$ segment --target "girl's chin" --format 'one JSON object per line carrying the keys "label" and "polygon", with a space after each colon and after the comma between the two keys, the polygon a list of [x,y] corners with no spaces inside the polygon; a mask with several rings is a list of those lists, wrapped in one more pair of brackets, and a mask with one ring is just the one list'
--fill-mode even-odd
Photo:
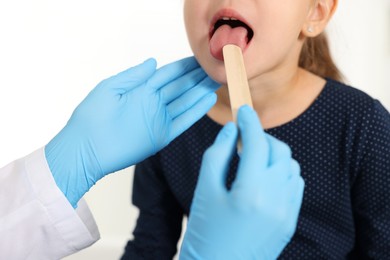
{"label": "girl's chin", "polygon": [[210,77],[215,81],[220,84],[225,85],[227,84],[226,72],[225,69],[224,62],[216,59],[210,55],[205,55],[203,52],[203,55],[195,55],[195,56],[202,67],[209,76]]}
{"label": "girl's chin", "polygon": [[213,80],[222,85],[226,85],[227,83],[226,75],[225,74],[223,75],[215,75],[211,73],[207,73]]}
{"label": "girl's chin", "polygon": [[205,71],[212,79],[220,84],[227,84],[227,81],[226,74],[224,66],[220,67],[222,68],[212,67],[203,67]]}

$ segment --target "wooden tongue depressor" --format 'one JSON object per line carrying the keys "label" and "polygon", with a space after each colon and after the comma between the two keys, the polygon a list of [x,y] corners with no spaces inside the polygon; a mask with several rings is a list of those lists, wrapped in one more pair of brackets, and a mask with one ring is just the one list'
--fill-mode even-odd
{"label": "wooden tongue depressor", "polygon": [[[242,53],[241,48],[237,46],[232,44],[228,44],[223,47],[223,54],[225,67],[227,78],[227,82],[232,113],[233,120],[237,125],[237,117],[238,109],[243,105],[250,105],[248,106],[253,107],[252,101],[245,68]],[[241,142],[239,138],[238,147],[238,151],[241,152]]]}

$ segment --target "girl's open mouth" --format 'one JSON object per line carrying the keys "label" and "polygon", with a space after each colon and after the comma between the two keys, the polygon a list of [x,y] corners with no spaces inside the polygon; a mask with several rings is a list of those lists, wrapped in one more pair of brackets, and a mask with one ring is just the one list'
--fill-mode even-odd
{"label": "girl's open mouth", "polygon": [[252,29],[244,19],[234,11],[229,9],[224,9],[216,14],[213,19],[211,25],[209,36],[210,42],[210,52],[213,57],[220,60],[223,60],[222,50],[223,46],[229,44],[233,44],[238,46],[244,51],[248,46],[254,35],[254,31]]}

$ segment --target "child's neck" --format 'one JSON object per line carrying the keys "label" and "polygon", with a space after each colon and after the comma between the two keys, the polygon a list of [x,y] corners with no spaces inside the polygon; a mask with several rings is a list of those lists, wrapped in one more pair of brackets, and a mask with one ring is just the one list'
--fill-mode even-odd
{"label": "child's neck", "polygon": [[[253,80],[249,82],[253,105],[265,129],[276,127],[284,124],[294,119],[304,112],[313,102],[320,93],[325,84],[325,80],[302,69],[298,69],[296,73],[289,77],[272,80]],[[223,125],[232,120],[227,86],[222,86],[217,92],[218,100],[215,106],[209,111],[208,116],[218,123]]]}

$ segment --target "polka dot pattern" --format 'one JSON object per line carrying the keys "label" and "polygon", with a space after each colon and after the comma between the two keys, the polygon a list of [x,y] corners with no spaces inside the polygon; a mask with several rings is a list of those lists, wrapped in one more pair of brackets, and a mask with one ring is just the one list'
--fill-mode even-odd
{"label": "polka dot pattern", "polygon": [[[390,116],[380,103],[359,90],[328,79],[324,89],[316,100],[303,114],[286,124],[267,130],[268,133],[285,142],[291,147],[294,157],[300,164],[305,182],[305,193],[296,233],[292,240],[278,259],[390,259]],[[140,208],[140,214],[134,234],[136,238],[128,243],[124,259],[135,252],[155,252],[147,259],[169,259],[173,257],[180,231],[181,219],[183,215],[188,215],[204,151],[212,144],[221,127],[206,116],[157,155],[148,159],[137,166],[134,182],[133,203]],[[227,186],[231,185],[237,168],[238,156],[232,161],[228,177]]]}

